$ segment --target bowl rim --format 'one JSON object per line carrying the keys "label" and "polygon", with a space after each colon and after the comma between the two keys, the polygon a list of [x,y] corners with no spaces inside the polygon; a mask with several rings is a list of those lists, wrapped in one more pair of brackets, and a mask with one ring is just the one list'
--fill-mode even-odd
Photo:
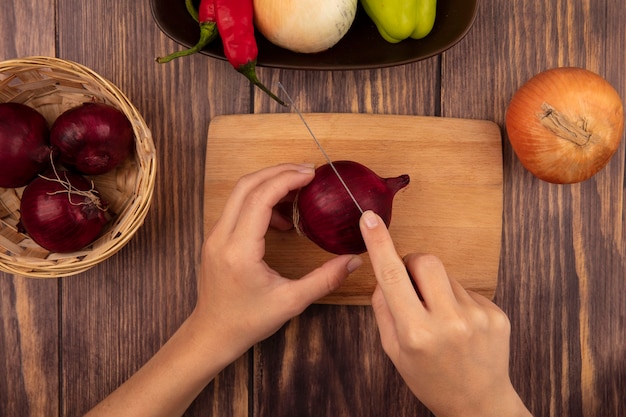
{"label": "bowl rim", "polygon": [[[256,31],[256,36],[259,47],[259,55],[256,63],[257,67],[263,67],[279,69],[335,71],[340,70],[363,70],[383,68],[404,65],[426,59],[441,54],[455,45],[463,39],[472,28],[477,15],[480,0],[437,0],[437,15],[433,32],[440,30],[441,19],[449,19],[451,14],[445,16],[440,12],[441,7],[449,5],[454,13],[454,5],[462,4],[471,13],[463,18],[463,23],[461,29],[453,32],[447,41],[434,48],[429,48],[426,52],[400,58],[393,58],[378,62],[360,62],[344,63],[330,62],[325,59],[333,59],[325,54],[337,53],[338,49],[354,35],[354,30],[360,30],[361,26],[366,24],[375,30],[375,35],[371,34],[369,41],[388,47],[390,51],[400,48],[408,48],[407,42],[412,46],[427,45],[433,41],[432,33],[420,40],[408,39],[396,44],[392,44],[384,41],[376,29],[374,24],[365,13],[359,1],[355,22],[344,38],[337,43],[332,49],[316,54],[300,54],[275,46]],[[159,6],[164,2],[170,3],[166,0],[150,0],[151,11],[155,24],[165,35],[178,44],[186,48],[192,47],[194,43],[172,30],[160,15]],[[225,61],[227,60],[222,51],[221,42],[219,38],[198,53],[206,56]],[[272,54],[282,53],[290,59],[280,60],[263,53],[263,47],[271,49]],[[190,25],[195,24],[193,30],[199,34],[198,26],[191,17],[187,15]],[[314,56],[322,58],[319,62],[315,62]],[[166,17],[171,19],[172,13],[167,13]],[[302,62],[297,62],[297,58],[303,58]]]}

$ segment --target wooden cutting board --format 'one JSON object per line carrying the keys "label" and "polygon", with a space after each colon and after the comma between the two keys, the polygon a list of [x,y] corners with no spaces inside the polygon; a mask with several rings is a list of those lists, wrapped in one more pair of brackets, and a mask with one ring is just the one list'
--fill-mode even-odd
{"label": "wooden cutting board", "polygon": [[[369,167],[383,178],[409,173],[412,182],[395,196],[390,231],[401,255],[413,252],[434,253],[442,259],[450,275],[460,281],[464,287],[492,298],[497,284],[501,240],[503,192],[502,151],[500,128],[491,121],[416,116],[312,113],[303,115],[332,160],[355,160]],[[220,215],[225,202],[238,179],[243,175],[276,164],[286,162],[324,164],[325,160],[296,113],[220,115],[213,119],[209,127],[206,154],[204,210],[204,230],[206,236]],[[267,235],[266,261],[274,269],[289,278],[299,278],[333,256],[294,232],[281,232],[271,229]],[[336,292],[322,299],[318,303],[368,305],[376,282],[367,255],[362,254],[365,264],[348,278]]]}

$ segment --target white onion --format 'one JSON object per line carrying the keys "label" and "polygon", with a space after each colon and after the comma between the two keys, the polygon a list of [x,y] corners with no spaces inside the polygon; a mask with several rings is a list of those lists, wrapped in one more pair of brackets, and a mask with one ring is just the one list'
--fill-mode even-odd
{"label": "white onion", "polygon": [[312,53],[323,51],[332,47],[347,33],[355,18],[358,0],[254,0],[254,16],[256,28],[271,42],[276,45],[295,52]]}

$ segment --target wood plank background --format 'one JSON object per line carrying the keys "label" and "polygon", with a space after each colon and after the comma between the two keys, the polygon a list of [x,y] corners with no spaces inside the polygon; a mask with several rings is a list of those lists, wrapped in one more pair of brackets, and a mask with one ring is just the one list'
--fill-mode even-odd
{"label": "wood plank background", "polygon": [[[126,248],[108,261],[81,275],[59,280],[34,280],[0,273],[0,416],[80,416],[141,366],[177,328],[194,304],[196,271],[202,240],[202,200],[205,138],[210,119],[221,114],[284,111],[249,85],[225,63],[197,55],[165,65],[154,64],[154,56],[178,48],[152,22],[149,2],[57,0],[53,2],[19,1],[4,5],[0,18],[0,59],[39,55],[56,56],[86,65],[118,85],[137,106],[152,129],[159,156],[159,169],[153,207],[144,226]],[[496,302],[509,314],[512,323],[511,356],[512,380],[535,416],[620,416],[626,414],[626,294],[625,143],[604,170],[583,184],[559,186],[541,182],[525,171],[512,151],[503,130],[505,188],[502,249]],[[626,98],[626,10],[622,0],[482,0],[473,29],[459,44],[437,57],[404,66],[375,70],[326,72],[259,69],[259,77],[271,86],[280,79],[303,112],[352,112],[443,116],[493,120],[502,127],[506,105],[517,88],[535,73],[552,66],[582,66],[602,74]],[[374,317],[369,307],[314,305],[223,372],[195,401],[186,416],[425,416],[430,415],[409,392],[380,348]]]}

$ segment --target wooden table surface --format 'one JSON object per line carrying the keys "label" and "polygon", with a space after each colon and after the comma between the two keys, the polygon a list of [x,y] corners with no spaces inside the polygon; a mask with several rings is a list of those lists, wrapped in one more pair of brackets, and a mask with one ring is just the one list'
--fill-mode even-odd
{"label": "wooden table surface", "polygon": [[[178,48],[153,22],[148,1],[59,0],[51,2],[26,0],[4,4],[0,19],[0,60],[35,55],[55,56],[84,64],[118,85],[143,114],[154,135],[159,164],[154,201],[144,226],[121,252],[86,273],[62,279],[39,280],[0,274],[0,416],[77,416],[89,409],[136,371],[165,342],[194,306],[197,268],[202,240],[202,217],[204,154],[208,124],[217,115],[282,111],[277,105],[245,82],[227,63],[200,55],[157,66],[154,56]],[[502,250],[495,301],[509,314],[512,323],[511,376],[524,401],[536,416],[626,416],[626,301],[625,142],[605,169],[591,179],[576,185],[552,185],[536,179],[521,166],[503,132],[504,198]],[[385,69],[335,72],[258,69],[259,77],[271,85],[280,80],[289,91],[297,92],[297,104],[303,112],[352,112],[438,116],[493,120],[502,127],[506,106],[516,89],[537,72],[555,66],[581,66],[600,73],[626,98],[626,9],[622,0],[482,0],[473,28],[460,43],[438,56],[412,64]],[[404,385],[380,347],[375,321],[370,307],[314,305],[224,371],[193,403],[187,416],[342,416],[365,417],[429,415]]]}

